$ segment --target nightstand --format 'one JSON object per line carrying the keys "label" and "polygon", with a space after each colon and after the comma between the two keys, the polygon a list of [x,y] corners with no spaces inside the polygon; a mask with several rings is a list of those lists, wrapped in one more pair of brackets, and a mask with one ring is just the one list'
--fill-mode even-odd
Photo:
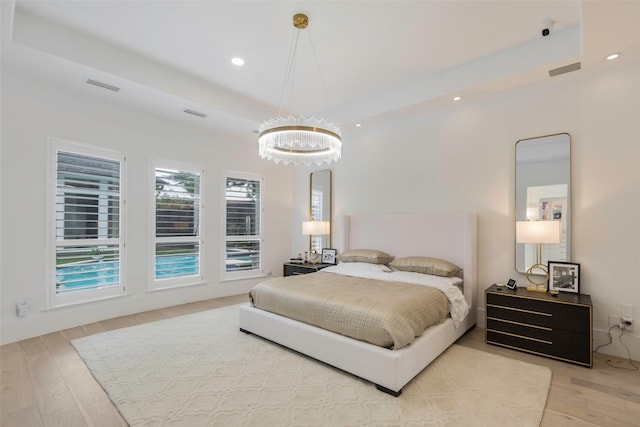
{"label": "nightstand", "polygon": [[317,264],[313,264],[307,263],[301,264],[283,263],[283,276],[287,276],[296,275],[306,274],[316,272],[322,269],[334,265],[332,264],[325,264],[321,263]]}
{"label": "nightstand", "polygon": [[556,297],[545,293],[527,291],[524,287],[512,291],[505,287],[499,290],[495,284],[485,291],[485,310],[487,323],[486,332],[486,342],[493,344],[585,366],[592,367],[592,305],[590,296],[585,294],[561,293]]}

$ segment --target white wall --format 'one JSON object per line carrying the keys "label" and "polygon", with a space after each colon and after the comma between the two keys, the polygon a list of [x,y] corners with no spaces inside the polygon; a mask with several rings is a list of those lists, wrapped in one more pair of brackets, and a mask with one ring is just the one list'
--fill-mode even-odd
{"label": "white wall", "polygon": [[[2,226],[1,303],[1,342],[5,343],[102,319],[188,302],[221,296],[245,293],[257,280],[220,282],[220,258],[223,254],[222,218],[224,214],[223,195],[223,169],[262,174],[266,179],[263,190],[264,216],[264,271],[281,274],[283,260],[290,256],[292,198],[292,170],[259,159],[254,134],[231,137],[218,134],[200,127],[190,126],[124,108],[44,83],[25,75],[3,68],[2,83]],[[89,145],[123,151],[127,154],[128,191],[127,216],[128,296],[70,307],[45,310],[45,268],[47,257],[46,239],[48,206],[46,202],[47,140],[49,135]],[[149,227],[149,178],[150,158],[154,156],[202,164],[205,169],[205,232],[207,284],[164,291],[148,292],[148,254],[150,250]],[[29,316],[16,318],[15,304],[24,299],[29,303]]]}
{"label": "white wall", "polygon": [[[2,83],[1,257],[0,310],[2,343],[102,319],[180,303],[245,292],[255,280],[220,283],[218,266],[221,212],[222,168],[265,174],[265,268],[279,275],[282,261],[308,246],[308,239],[300,234],[301,222],[308,217],[309,172],[321,168],[290,169],[259,160],[255,151],[255,135],[229,137],[107,104],[3,70]],[[463,102],[451,108],[376,127],[344,130],[343,160],[332,166],[334,190],[334,221],[344,213],[470,210],[479,214],[479,290],[514,276],[522,284],[526,279],[514,270],[514,144],[520,139],[566,131],[572,135],[572,261],[581,263],[582,291],[591,295],[594,303],[594,337],[596,345],[607,342],[608,314],[620,314],[621,303],[633,304],[636,322],[640,321],[640,288],[632,268],[640,264],[640,183],[638,121],[640,114],[640,64],[632,64],[597,74],[563,75],[485,102]],[[129,161],[129,297],[44,311],[46,204],[46,139],[49,135],[127,152]],[[206,169],[207,227],[207,264],[210,268],[208,285],[147,293],[148,214],[146,176],[151,155],[203,163]],[[640,325],[622,336],[636,360],[640,358]],[[31,307],[26,318],[15,317],[15,303],[25,298]],[[601,350],[625,357],[627,353],[617,341]],[[341,248],[339,220],[333,228],[333,247]],[[485,321],[481,309],[478,321]]]}
{"label": "white wall", "polygon": [[[637,331],[624,333],[623,340],[630,347],[635,361],[640,359],[640,288],[634,270],[640,263],[640,168],[638,163],[640,159],[640,84],[640,64],[635,63],[595,74],[577,74],[554,77],[532,87],[516,90],[494,99],[476,103],[463,101],[447,110],[422,115],[382,126],[343,129],[343,158],[330,168],[334,170],[334,222],[344,213],[374,212],[475,211],[479,218],[478,268],[480,307],[484,306],[483,290],[495,282],[505,282],[512,276],[522,285],[527,280],[514,269],[514,146],[520,139],[568,131],[572,138],[572,261],[581,264],[581,291],[591,295],[594,307],[594,341],[596,346],[608,342],[608,314],[621,314],[621,304],[633,304]],[[308,182],[308,170],[298,170],[294,187],[294,222],[301,221],[306,212],[308,192],[301,183]],[[626,351],[616,342],[600,351],[626,357]],[[336,224],[333,235],[334,247],[341,248],[340,226]],[[305,242],[293,228],[293,248],[304,247]],[[482,308],[478,314],[479,324],[484,325],[484,312]]]}

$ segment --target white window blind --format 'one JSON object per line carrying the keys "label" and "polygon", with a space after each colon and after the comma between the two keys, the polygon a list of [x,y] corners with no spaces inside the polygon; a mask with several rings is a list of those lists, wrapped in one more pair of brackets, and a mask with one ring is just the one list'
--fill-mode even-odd
{"label": "white window blind", "polygon": [[163,287],[189,283],[199,282],[202,277],[201,265],[202,255],[201,228],[202,209],[201,194],[202,172],[197,172],[181,169],[175,169],[164,167],[155,167],[154,171],[155,185],[154,233],[155,237],[154,245],[155,253],[153,264],[153,276],[156,281],[155,287]]}
{"label": "white window blind", "polygon": [[249,272],[261,270],[261,250],[261,179],[244,177],[228,176],[226,180],[226,219],[225,272]]}
{"label": "white window blind", "polygon": [[120,154],[81,146],[76,146],[54,140],[55,185],[54,202],[54,248],[55,284],[50,294],[54,297],[50,301],[53,305],[84,301],[120,293],[124,288],[122,277],[122,261],[123,243],[121,239],[122,221],[122,189],[121,182],[124,157]]}

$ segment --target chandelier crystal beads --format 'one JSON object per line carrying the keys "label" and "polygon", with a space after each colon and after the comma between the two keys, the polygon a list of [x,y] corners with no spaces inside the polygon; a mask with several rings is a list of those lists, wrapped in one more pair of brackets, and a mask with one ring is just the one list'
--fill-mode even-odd
{"label": "chandelier crystal beads", "polygon": [[341,133],[339,127],[322,119],[317,119],[313,117],[297,116],[281,117],[265,121],[259,128],[259,153],[261,158],[286,165],[291,164],[297,166],[301,164],[308,166],[312,164],[320,165],[324,162],[328,164],[339,160],[341,156]]}

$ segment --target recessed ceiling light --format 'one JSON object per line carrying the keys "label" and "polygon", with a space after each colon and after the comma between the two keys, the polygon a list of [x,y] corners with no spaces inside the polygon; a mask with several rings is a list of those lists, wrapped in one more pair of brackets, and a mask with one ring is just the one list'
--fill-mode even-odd
{"label": "recessed ceiling light", "polygon": [[187,108],[188,109],[184,109],[183,112],[189,114],[199,117],[203,118],[207,117],[207,114]]}
{"label": "recessed ceiling light", "polygon": [[243,64],[245,63],[244,59],[243,59],[239,57],[235,57],[231,59],[231,61],[234,65],[239,66],[245,65]]}
{"label": "recessed ceiling light", "polygon": [[88,78],[84,80],[87,84],[89,84],[106,89],[116,92],[117,92],[121,89],[119,87],[106,83],[92,79]]}
{"label": "recessed ceiling light", "polygon": [[463,98],[460,96],[456,96],[452,99],[455,101],[459,101]]}
{"label": "recessed ceiling light", "polygon": [[611,54],[606,57],[607,60],[613,60],[619,58],[622,54],[620,52],[616,52]]}
{"label": "recessed ceiling light", "polygon": [[355,126],[358,127],[362,127],[362,123],[356,123]]}

